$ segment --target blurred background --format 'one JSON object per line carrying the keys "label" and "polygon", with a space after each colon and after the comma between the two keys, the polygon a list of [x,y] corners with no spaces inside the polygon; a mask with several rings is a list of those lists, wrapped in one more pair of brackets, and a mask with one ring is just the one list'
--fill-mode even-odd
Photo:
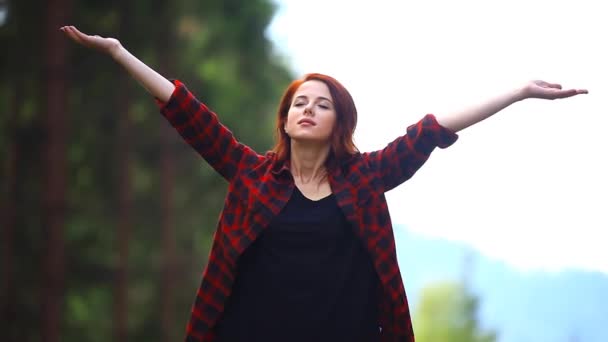
{"label": "blurred background", "polygon": [[504,113],[464,131],[455,146],[437,151],[413,179],[388,194],[402,274],[413,313],[417,342],[608,341],[608,267],[606,195],[608,188],[605,152],[607,54],[600,42],[608,28],[597,3],[589,1],[427,1],[417,4],[394,1],[183,0],[29,1],[0,0],[0,190],[0,341],[182,341],[227,186],[173,130],[159,114],[153,99],[108,57],[72,43],[57,29],[69,23],[87,33],[118,38],[130,51],[166,77],[180,79],[200,99],[207,103],[240,140],[262,153],[272,147],[274,116],[282,92],[291,80],[307,72],[323,72],[339,78],[353,94],[359,110],[359,124],[355,138],[361,151],[381,148],[426,113],[453,110],[536,77],[590,90],[589,96],[559,101],[518,103]]}

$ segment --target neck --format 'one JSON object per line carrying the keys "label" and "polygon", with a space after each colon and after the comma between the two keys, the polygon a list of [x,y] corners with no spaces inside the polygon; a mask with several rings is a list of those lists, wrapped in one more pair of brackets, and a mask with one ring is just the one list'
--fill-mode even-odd
{"label": "neck", "polygon": [[325,163],[328,157],[330,150],[330,144],[309,144],[299,143],[293,140],[291,142],[290,157],[291,169],[292,175],[302,183],[308,183],[312,181],[320,181],[326,174]]}

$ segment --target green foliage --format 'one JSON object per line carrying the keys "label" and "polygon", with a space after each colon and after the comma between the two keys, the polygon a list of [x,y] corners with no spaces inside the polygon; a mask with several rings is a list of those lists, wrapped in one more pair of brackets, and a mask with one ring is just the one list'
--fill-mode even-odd
{"label": "green foliage", "polygon": [[[151,97],[106,56],[71,43],[68,53],[70,70],[65,76],[69,86],[68,111],[68,203],[65,233],[67,267],[62,341],[112,341],[114,276],[118,267],[116,232],[118,209],[118,189],[117,152],[126,147],[116,145],[118,119],[126,114],[133,120],[128,140],[133,159],[131,166],[133,197],[128,271],[129,341],[156,341],[160,340],[160,287],[161,271],[159,150],[161,128],[168,126]],[[264,33],[275,11],[271,0],[216,0],[208,1],[178,0],[167,2],[171,27],[160,27],[158,1],[131,0],[125,3],[117,1],[81,1],[73,3],[71,23],[88,33],[117,37],[131,52],[158,71],[160,50],[157,33],[167,29],[171,43],[170,64],[164,76],[182,80],[193,93],[212,108],[241,141],[263,153],[272,146],[272,124],[279,98],[292,77],[289,70],[276,55]],[[18,146],[16,191],[10,192],[2,186],[2,201],[16,201],[17,207],[13,253],[15,292],[10,301],[15,310],[14,324],[0,323],[0,337],[12,340],[39,340],[39,304],[43,286],[41,271],[43,251],[46,243],[41,198],[46,170],[41,152],[44,142],[43,120],[44,116],[44,45],[40,34],[45,18],[40,1],[11,1],[13,15],[0,31],[0,45],[13,48],[0,55],[0,104],[5,115],[0,115],[0,157],[3,161],[13,147]],[[173,200],[177,263],[175,267],[175,330],[172,335],[181,338],[208,254],[227,185],[175,132],[170,148],[175,161]],[[127,113],[119,111],[118,97],[126,90],[130,103]],[[127,8],[131,29],[121,36],[119,26]],[[0,176],[5,175],[7,165],[3,164]]]}
{"label": "green foliage", "polygon": [[458,283],[445,282],[431,285],[423,289],[417,311],[414,315],[414,328],[417,342],[496,342],[496,334],[492,332],[483,332],[476,317],[479,303],[479,299]]}

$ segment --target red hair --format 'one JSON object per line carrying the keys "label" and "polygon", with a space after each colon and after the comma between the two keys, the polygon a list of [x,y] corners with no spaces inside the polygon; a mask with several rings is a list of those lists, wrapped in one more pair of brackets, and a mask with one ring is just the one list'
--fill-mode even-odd
{"label": "red hair", "polygon": [[330,154],[326,163],[326,167],[333,167],[339,165],[341,160],[345,159],[358,152],[358,150],[353,141],[353,136],[357,121],[357,111],[352,97],[345,87],[335,79],[329,76],[317,73],[311,73],[306,75],[301,79],[296,80],[291,83],[286,90],[280,102],[277,113],[276,132],[276,144],[272,150],[276,155],[278,161],[283,162],[289,159],[290,153],[291,139],[284,130],[285,125],[288,113],[292,103],[294,94],[303,83],[308,81],[315,80],[323,82],[329,89],[336,114],[336,124],[330,138],[331,144]]}

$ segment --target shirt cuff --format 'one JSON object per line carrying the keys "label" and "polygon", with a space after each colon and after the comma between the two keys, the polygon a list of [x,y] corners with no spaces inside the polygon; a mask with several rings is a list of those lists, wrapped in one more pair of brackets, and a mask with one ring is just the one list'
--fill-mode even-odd
{"label": "shirt cuff", "polygon": [[425,132],[432,137],[432,139],[436,146],[443,149],[448,147],[455,143],[459,138],[458,134],[447,128],[439,124],[434,114],[426,114],[422,120],[422,127]]}
{"label": "shirt cuff", "polygon": [[167,107],[171,107],[172,104],[181,103],[185,99],[186,99],[188,94],[188,90],[184,84],[180,81],[176,79],[170,79],[169,81],[175,85],[175,87],[168,101],[164,102],[154,96],[154,101],[161,111],[162,112],[166,111]]}

